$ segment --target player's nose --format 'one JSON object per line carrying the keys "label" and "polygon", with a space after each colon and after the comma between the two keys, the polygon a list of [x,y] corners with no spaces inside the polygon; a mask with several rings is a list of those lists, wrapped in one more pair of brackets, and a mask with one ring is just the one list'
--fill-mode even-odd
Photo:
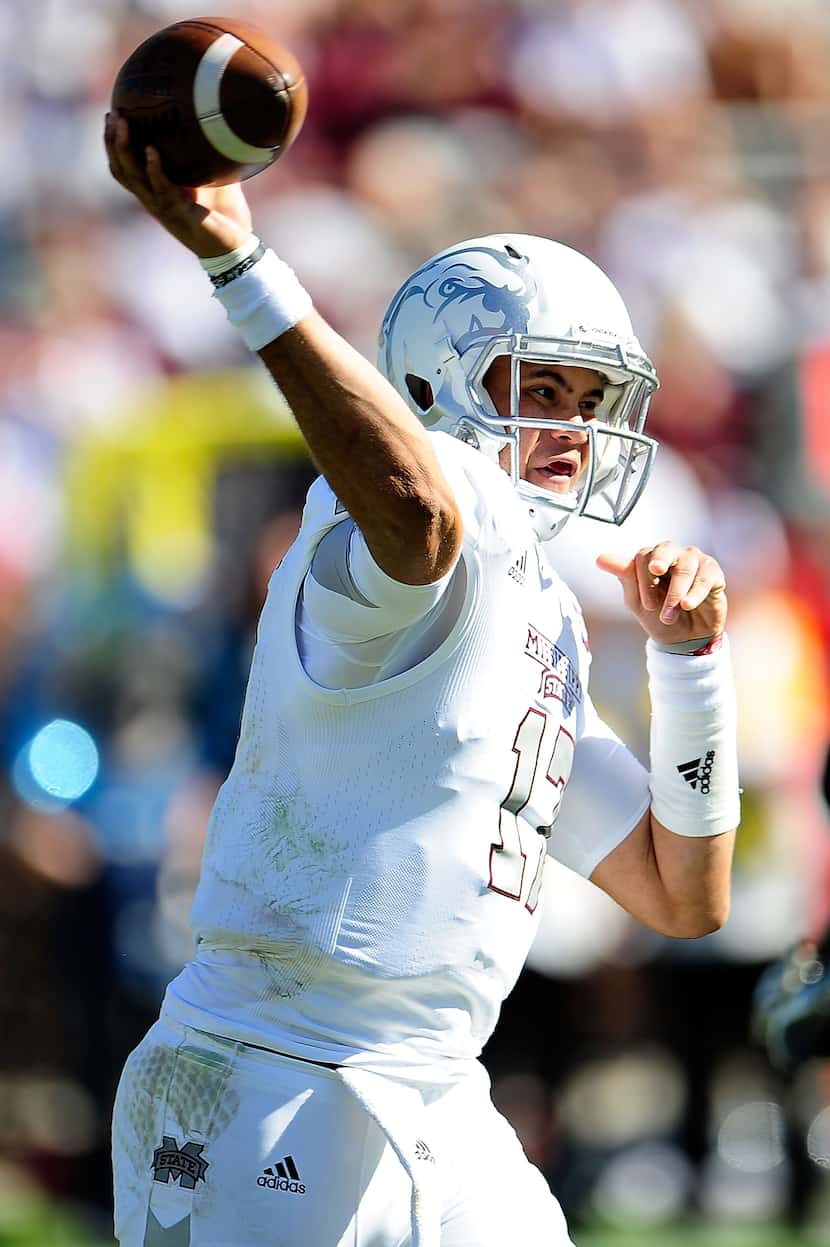
{"label": "player's nose", "polygon": [[581,412],[577,408],[561,417],[568,422],[567,427],[549,431],[552,441],[559,445],[582,445],[587,441],[588,435],[585,428],[585,421]]}

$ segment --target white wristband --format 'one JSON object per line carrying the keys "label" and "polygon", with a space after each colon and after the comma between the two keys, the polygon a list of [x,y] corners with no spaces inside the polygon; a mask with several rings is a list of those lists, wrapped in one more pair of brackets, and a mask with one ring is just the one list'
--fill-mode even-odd
{"label": "white wristband", "polygon": [[254,233],[240,247],[216,257],[200,258],[200,264],[211,277],[223,275],[254,255],[261,245],[261,241]]}
{"label": "white wristband", "polygon": [[214,296],[224,307],[229,320],[239,331],[247,347],[254,352],[259,350],[297,324],[312,308],[311,297],[301,284],[292,269],[268,249],[244,274],[214,289]]}
{"label": "white wristband", "polygon": [[736,733],[737,717],[728,637],[724,636],[722,645],[711,653],[696,657],[666,653],[649,640],[646,647],[652,710],[651,733],[651,773],[652,813],[668,830],[683,836],[713,836],[736,828],[740,818]]}

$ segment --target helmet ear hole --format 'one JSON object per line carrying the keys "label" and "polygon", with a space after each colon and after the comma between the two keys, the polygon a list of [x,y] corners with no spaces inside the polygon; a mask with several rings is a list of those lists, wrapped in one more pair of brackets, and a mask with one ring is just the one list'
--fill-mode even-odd
{"label": "helmet ear hole", "polygon": [[410,395],[420,410],[426,412],[433,406],[434,402],[432,387],[426,380],[408,372],[405,376],[405,382]]}

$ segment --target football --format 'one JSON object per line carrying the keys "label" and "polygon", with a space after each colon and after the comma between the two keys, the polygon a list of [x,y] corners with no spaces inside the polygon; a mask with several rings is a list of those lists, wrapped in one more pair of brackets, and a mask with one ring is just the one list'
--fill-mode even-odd
{"label": "football", "polygon": [[302,127],[307,108],[307,88],[303,71],[291,52],[254,26],[221,17],[199,17],[173,23],[142,42],[122,65],[113,87],[111,108],[120,112],[128,121],[131,149],[143,165],[146,145],[157,147],[166,176],[181,186],[218,186],[247,179],[267,168],[288,149]]}

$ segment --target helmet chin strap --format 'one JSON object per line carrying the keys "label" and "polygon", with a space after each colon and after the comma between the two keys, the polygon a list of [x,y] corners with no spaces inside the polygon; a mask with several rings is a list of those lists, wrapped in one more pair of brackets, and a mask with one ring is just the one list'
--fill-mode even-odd
{"label": "helmet chin strap", "polygon": [[546,491],[537,488],[522,479],[514,486],[518,495],[526,505],[531,524],[539,541],[547,541],[557,535],[578,507],[578,497],[574,494],[553,496]]}

